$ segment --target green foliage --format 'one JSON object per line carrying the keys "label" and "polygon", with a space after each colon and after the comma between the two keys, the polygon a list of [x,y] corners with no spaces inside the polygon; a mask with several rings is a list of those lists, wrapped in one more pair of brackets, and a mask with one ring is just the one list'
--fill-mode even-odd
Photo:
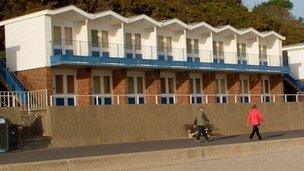
{"label": "green foliage", "polygon": [[289,0],[270,0],[266,2],[261,3],[263,4],[258,5],[258,7],[263,6],[279,6],[284,8],[290,10],[293,8],[293,3]]}
{"label": "green foliage", "polygon": [[[273,30],[287,37],[287,41],[283,44],[301,43],[304,39],[304,33],[303,22],[293,17],[290,12],[293,6],[292,2],[289,0],[270,0],[255,7],[251,13],[243,4],[241,0],[5,0],[0,2],[0,20],[6,19],[41,10],[57,8],[72,4],[90,13],[94,13],[110,9],[124,16],[129,16],[141,14],[145,14],[159,20],[171,18],[177,18],[187,23],[204,21],[214,26],[224,25],[229,24],[237,28],[245,28],[252,27],[260,31]],[[0,31],[0,37],[1,45],[0,50],[4,48],[4,31],[3,27]]]}

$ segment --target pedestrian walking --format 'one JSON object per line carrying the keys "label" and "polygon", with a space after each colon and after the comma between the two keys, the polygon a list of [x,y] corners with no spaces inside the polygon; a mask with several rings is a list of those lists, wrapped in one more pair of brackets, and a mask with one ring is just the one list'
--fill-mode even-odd
{"label": "pedestrian walking", "polygon": [[263,118],[261,112],[257,109],[257,105],[254,104],[248,115],[247,124],[253,127],[250,135],[249,137],[251,141],[256,133],[257,137],[258,135],[259,140],[262,140],[262,138],[259,132],[259,127],[262,122],[263,122]]}
{"label": "pedestrian walking", "polygon": [[207,117],[204,111],[203,107],[198,107],[199,111],[196,113],[196,117],[194,122],[194,126],[196,127],[198,131],[196,137],[196,138],[199,142],[202,134],[205,139],[205,142],[209,142],[210,140],[205,130],[207,125],[210,121]]}

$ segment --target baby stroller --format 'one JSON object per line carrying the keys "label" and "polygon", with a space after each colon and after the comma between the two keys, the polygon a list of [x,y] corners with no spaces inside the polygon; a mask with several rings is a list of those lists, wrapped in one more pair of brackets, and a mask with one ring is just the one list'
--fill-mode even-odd
{"label": "baby stroller", "polygon": [[[208,137],[215,135],[216,131],[215,126],[209,122],[208,122],[205,128],[205,131]],[[188,137],[188,138],[192,138],[196,137],[197,133],[197,127],[196,127],[193,125],[192,124],[190,128],[188,125],[188,131],[187,129]]]}

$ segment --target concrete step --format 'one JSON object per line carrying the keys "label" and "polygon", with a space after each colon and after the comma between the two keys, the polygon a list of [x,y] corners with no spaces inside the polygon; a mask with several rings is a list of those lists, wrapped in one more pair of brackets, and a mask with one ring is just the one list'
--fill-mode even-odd
{"label": "concrete step", "polygon": [[255,154],[278,151],[293,148],[304,147],[304,138],[294,138],[290,139],[285,139],[264,141],[260,141],[222,145],[207,146],[191,148],[180,148],[174,149],[132,153],[87,157],[85,156],[76,158],[72,158],[56,160],[40,161],[24,163],[8,164],[0,165],[0,171],[21,171],[38,170],[42,171],[46,170],[59,171],[77,171],[88,170],[92,171],[97,170],[128,170],[167,165],[171,165],[188,161],[205,160],[211,160]]}

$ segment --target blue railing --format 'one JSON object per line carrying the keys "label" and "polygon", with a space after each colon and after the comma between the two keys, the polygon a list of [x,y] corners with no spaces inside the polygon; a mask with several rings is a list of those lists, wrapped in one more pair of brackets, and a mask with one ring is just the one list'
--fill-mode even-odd
{"label": "blue railing", "polygon": [[290,71],[289,67],[277,66],[272,66],[250,65],[234,64],[216,63],[184,61],[165,60],[149,59],[139,59],[125,58],[103,57],[82,56],[72,55],[53,55],[51,58],[51,66],[66,65],[70,65],[93,66],[117,66],[135,68],[144,68],[167,69],[178,69],[197,70],[227,71],[250,72],[255,72],[278,73],[288,74]]}
{"label": "blue railing", "polygon": [[286,80],[292,84],[298,91],[304,91],[304,83],[301,82],[294,74],[290,72],[289,74],[284,74],[284,76],[285,80]]}

